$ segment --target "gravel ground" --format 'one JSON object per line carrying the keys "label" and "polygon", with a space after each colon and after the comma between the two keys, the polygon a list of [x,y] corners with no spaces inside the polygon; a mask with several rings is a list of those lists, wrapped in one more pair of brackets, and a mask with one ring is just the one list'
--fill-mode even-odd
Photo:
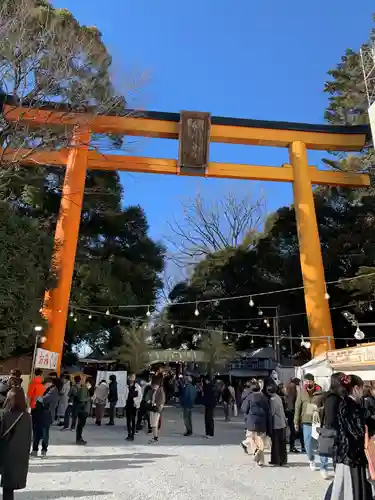
{"label": "gravel ground", "polygon": [[35,459],[31,461],[28,480],[28,489],[17,493],[16,500],[64,500],[77,498],[83,500],[225,500],[229,499],[246,500],[253,498],[260,500],[283,500],[301,498],[305,500],[322,500],[328,485],[320,476],[319,472],[313,473],[308,469],[305,456],[289,456],[289,468],[257,468],[249,456],[245,455],[239,445],[243,435],[243,425],[240,418],[228,424],[222,420],[220,408],[215,422],[216,434],[214,439],[209,441],[203,438],[203,416],[199,409],[194,414],[194,436],[189,438],[181,436],[184,431],[180,410],[169,407],[164,411],[162,432],[159,445],[147,445],[148,438],[143,432],[137,435],[135,443],[126,443],[123,420],[118,420],[115,427],[95,427],[91,422],[85,427],[84,436],[89,442],[85,448],[74,446],[74,433],[62,432],[55,428],[51,431],[51,444],[47,460]]}

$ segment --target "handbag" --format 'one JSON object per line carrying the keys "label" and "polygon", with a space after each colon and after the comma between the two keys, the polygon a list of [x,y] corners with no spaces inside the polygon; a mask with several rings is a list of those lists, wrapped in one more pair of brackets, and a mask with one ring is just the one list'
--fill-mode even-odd
{"label": "handbag", "polygon": [[365,436],[365,453],[368,463],[368,467],[369,473],[371,480],[375,480],[375,437],[370,437],[369,435],[368,428],[366,425]]}
{"label": "handbag", "polygon": [[333,457],[333,451],[335,444],[337,436],[337,430],[330,428],[322,427],[319,429],[318,444],[318,452],[320,456],[327,457]]}
{"label": "handbag", "polygon": [[319,437],[319,433],[321,428],[321,423],[319,413],[317,410],[315,410],[312,417],[312,438],[317,441],[318,441]]}

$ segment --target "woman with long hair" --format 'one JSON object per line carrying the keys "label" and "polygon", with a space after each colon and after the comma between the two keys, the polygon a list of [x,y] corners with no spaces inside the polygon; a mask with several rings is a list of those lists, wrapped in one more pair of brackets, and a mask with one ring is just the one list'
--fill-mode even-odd
{"label": "woman with long hair", "polygon": [[3,500],[14,500],[14,491],[24,489],[26,486],[29,463],[29,455],[31,440],[31,418],[26,409],[26,402],[24,392],[20,387],[14,387],[9,392],[7,397],[8,405],[0,423],[1,451],[0,463],[1,475],[1,485],[3,489]]}
{"label": "woman with long hair", "polygon": [[287,464],[286,432],[287,425],[287,421],[282,400],[277,393],[278,387],[275,382],[270,382],[267,386],[266,390],[269,395],[269,399],[271,418],[271,423],[272,427],[271,434],[271,438],[272,442],[271,447],[271,459],[270,464],[276,466],[283,466]]}
{"label": "woman with long hair", "polygon": [[332,488],[331,500],[371,500],[373,499],[371,486],[367,479],[367,461],[365,453],[365,434],[366,414],[362,402],[364,384],[362,379],[355,375],[343,375],[339,382],[343,395],[340,400],[338,407],[337,418],[337,436],[334,448],[333,459],[336,466],[335,476]]}

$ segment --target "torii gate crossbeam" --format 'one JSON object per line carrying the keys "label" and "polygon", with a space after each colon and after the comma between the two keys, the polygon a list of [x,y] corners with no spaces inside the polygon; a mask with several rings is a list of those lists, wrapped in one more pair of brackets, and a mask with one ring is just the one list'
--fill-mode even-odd
{"label": "torii gate crossbeam", "polygon": [[176,175],[197,175],[209,177],[286,182],[292,182],[294,196],[306,308],[313,356],[334,347],[334,341],[329,306],[325,296],[325,278],[314,202],[312,185],[336,185],[350,187],[368,187],[370,182],[368,175],[320,170],[308,164],[307,149],[338,151],[360,151],[368,140],[369,130],[368,126],[348,127],[251,120],[217,117],[210,117],[208,131],[208,142],[215,142],[282,147],[289,148],[290,164],[278,167],[206,162],[205,170],[181,169],[177,160],[99,154],[89,149],[90,137],[93,132],[140,136],[182,140],[182,114],[151,112],[129,112],[127,116],[108,116],[74,112],[62,106],[36,108],[16,106],[8,97],[3,104],[3,116],[7,121],[27,123],[31,126],[66,126],[74,128],[74,140],[70,150],[54,151],[36,151],[20,150],[3,152],[3,162],[16,161],[26,166],[38,165],[66,167],[61,207],[55,235],[56,250],[54,258],[58,265],[58,283],[56,288],[46,293],[44,313],[48,321],[46,349],[59,353],[61,362],[81,213],[87,169],[102,170],[117,170]]}

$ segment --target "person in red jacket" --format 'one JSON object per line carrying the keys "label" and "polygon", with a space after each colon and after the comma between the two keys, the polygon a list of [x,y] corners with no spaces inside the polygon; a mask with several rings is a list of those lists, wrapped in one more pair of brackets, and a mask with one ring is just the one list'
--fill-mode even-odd
{"label": "person in red jacket", "polygon": [[38,398],[43,396],[45,392],[45,388],[42,375],[43,373],[41,369],[36,369],[34,378],[30,382],[27,395],[28,401],[29,406],[31,410],[33,433],[35,433],[36,425],[36,418],[35,414],[36,404]]}

